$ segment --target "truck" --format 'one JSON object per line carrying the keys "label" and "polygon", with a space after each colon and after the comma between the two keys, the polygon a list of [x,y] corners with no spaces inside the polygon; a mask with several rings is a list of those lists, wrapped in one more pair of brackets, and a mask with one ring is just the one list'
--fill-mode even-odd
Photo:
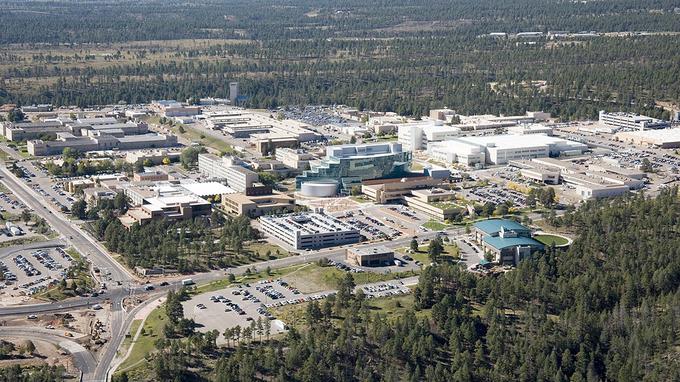
{"label": "truck", "polygon": [[181,282],[183,286],[195,285],[193,284],[195,284],[193,280],[190,278],[188,279],[183,279]]}

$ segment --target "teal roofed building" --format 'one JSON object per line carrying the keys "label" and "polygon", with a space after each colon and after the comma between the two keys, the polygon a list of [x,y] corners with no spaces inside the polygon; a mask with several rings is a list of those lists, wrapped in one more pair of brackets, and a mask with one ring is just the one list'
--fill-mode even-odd
{"label": "teal roofed building", "polygon": [[480,245],[485,254],[491,254],[496,262],[502,264],[510,264],[515,265],[523,259],[529,256],[534,252],[543,250],[545,245],[532,238],[532,230],[513,220],[505,219],[490,219],[475,223],[473,233],[475,237],[475,241]]}
{"label": "teal roofed building", "polygon": [[353,187],[360,185],[363,180],[387,178],[398,178],[408,176],[412,159],[411,152],[402,150],[402,144],[395,142],[373,144],[329,146],[326,150],[326,155],[323,159],[316,161],[310,161],[310,169],[305,171],[300,176],[296,177],[296,187],[304,196],[332,196],[337,194],[348,195]]}

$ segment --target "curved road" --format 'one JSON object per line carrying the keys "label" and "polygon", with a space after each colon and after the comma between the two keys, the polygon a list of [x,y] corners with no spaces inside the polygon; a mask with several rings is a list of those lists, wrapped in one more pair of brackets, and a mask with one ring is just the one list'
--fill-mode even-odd
{"label": "curved road", "polygon": [[83,373],[83,380],[91,380],[96,367],[97,363],[91,353],[81,345],[73,340],[74,339],[58,333],[63,333],[62,331],[50,330],[39,327],[11,326],[0,326],[0,337],[6,337],[10,336],[17,337],[22,337],[40,340],[54,344],[68,351],[73,357],[75,366]]}

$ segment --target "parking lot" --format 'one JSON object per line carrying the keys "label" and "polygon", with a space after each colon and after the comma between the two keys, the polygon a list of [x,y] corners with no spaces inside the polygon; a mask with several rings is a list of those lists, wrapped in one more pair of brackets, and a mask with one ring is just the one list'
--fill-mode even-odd
{"label": "parking lot", "polygon": [[21,251],[8,254],[0,260],[0,270],[3,274],[4,280],[0,285],[0,289],[3,289],[3,294],[13,297],[24,295],[29,296],[42,291],[63,279],[72,263],[71,257],[59,247]]}
{"label": "parking lot", "polygon": [[509,202],[514,206],[520,208],[526,207],[526,195],[514,190],[506,188],[502,188],[495,184],[490,185],[467,190],[467,197],[478,201],[482,203],[493,203],[497,205]]}
{"label": "parking lot", "polygon": [[267,305],[271,306],[275,303],[282,303],[307,298],[296,289],[282,280],[264,280],[253,284],[247,284],[198,295],[183,303],[185,317],[192,319],[202,326],[198,328],[199,331],[206,332],[216,329],[220,332],[217,343],[226,343],[223,333],[225,329],[238,326],[242,328],[249,327],[252,322],[257,322],[259,318],[266,325],[270,325],[270,333],[275,334],[285,331],[284,324],[271,315],[267,310]]}

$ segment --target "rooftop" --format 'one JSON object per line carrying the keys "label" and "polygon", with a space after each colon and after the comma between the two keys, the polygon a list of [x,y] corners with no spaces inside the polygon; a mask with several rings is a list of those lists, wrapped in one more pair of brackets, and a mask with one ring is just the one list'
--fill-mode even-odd
{"label": "rooftop", "polygon": [[499,237],[486,236],[483,239],[484,242],[493,247],[500,250],[504,248],[520,246],[532,246],[540,248],[544,248],[543,244],[532,238],[524,237],[503,238]]}
{"label": "rooftop", "polygon": [[193,194],[203,197],[203,196],[207,196],[227,194],[235,193],[236,191],[229,187],[217,182],[203,182],[199,183],[184,183],[180,186],[187,190]]}
{"label": "rooftop", "polygon": [[489,219],[474,223],[474,227],[481,230],[488,235],[491,235],[500,232],[502,227],[506,230],[519,231],[529,231],[529,229],[521,224],[513,220],[505,219]]}

